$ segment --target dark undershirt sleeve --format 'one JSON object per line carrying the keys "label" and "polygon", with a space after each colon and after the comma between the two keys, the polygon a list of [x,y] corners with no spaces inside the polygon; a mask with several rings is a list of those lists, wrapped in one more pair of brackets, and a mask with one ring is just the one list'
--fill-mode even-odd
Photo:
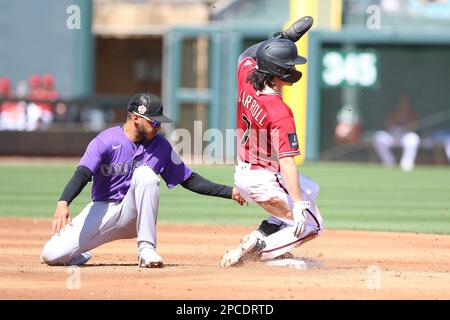
{"label": "dark undershirt sleeve", "polygon": [[185,188],[191,191],[204,195],[214,196],[228,199],[232,199],[232,187],[215,183],[208,180],[196,173],[194,171],[181,185]]}
{"label": "dark undershirt sleeve", "polygon": [[69,204],[76,198],[90,180],[91,182],[93,174],[86,166],[79,166],[75,172],[71,179],[66,186],[59,200],[60,201],[65,201]]}

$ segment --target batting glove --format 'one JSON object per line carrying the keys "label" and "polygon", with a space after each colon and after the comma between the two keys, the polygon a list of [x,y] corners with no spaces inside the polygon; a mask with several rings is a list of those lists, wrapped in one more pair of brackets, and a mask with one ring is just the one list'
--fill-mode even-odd
{"label": "batting glove", "polygon": [[305,211],[311,207],[309,206],[311,206],[309,201],[300,201],[294,203],[293,211],[294,229],[294,236],[298,237],[304,230],[306,222],[307,215],[307,211]]}

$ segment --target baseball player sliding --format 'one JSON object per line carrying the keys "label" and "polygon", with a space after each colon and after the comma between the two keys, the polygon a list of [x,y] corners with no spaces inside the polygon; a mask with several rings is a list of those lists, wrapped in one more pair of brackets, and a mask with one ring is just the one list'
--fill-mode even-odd
{"label": "baseball player sliding", "polygon": [[[162,123],[172,122],[163,113],[163,106],[159,98],[151,94],[144,93],[133,96],[127,106],[127,119],[123,126],[116,126],[105,130],[90,142],[72,178],[65,188],[57,204],[52,224],[53,235],[43,248],[40,260],[50,265],[84,265],[91,257],[90,250],[113,240],[137,237],[137,246],[138,266],[143,267],[163,267],[163,259],[156,253],[156,225],[158,212],[160,175],[170,189],[180,184],[185,188],[200,194],[233,199],[242,205],[245,201],[240,196],[236,188],[216,184],[203,178],[188,168],[173,150],[169,142],[158,134]],[[72,222],[69,210],[69,205],[93,177],[92,200]]]}
{"label": "baseball player sliding", "polygon": [[238,162],[235,169],[235,184],[241,195],[249,202],[255,202],[268,212],[271,216],[262,222],[258,229],[243,237],[238,247],[227,251],[220,261],[220,267],[230,267],[250,259],[266,260],[291,256],[290,250],[318,236],[323,229],[323,221],[315,202],[319,189],[318,185],[308,178],[298,173],[294,157],[300,154],[293,115],[290,108],[282,100],[281,91],[283,87],[298,82],[303,74],[295,69],[295,64],[305,64],[307,60],[299,55],[295,43],[311,28],[313,21],[311,17],[305,17],[295,22],[288,30],[275,34],[273,38],[253,46],[244,51],[239,58],[237,73],[238,84],[237,127]]}

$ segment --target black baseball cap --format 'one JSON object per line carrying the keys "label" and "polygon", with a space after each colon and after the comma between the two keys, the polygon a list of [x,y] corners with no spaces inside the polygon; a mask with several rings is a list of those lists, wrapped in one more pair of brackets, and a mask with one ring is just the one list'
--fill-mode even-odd
{"label": "black baseball cap", "polygon": [[158,96],[148,93],[139,93],[132,97],[129,102],[127,106],[127,111],[142,117],[148,120],[155,120],[164,123],[169,123],[174,121],[163,115],[163,105],[160,98]]}

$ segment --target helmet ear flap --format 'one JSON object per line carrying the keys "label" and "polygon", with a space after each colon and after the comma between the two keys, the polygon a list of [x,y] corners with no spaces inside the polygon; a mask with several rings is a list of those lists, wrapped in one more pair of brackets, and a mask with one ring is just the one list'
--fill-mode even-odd
{"label": "helmet ear flap", "polygon": [[299,81],[302,77],[303,76],[302,72],[295,69],[291,70],[286,70],[288,71],[286,75],[283,77],[281,79],[286,82],[291,83],[295,83]]}

